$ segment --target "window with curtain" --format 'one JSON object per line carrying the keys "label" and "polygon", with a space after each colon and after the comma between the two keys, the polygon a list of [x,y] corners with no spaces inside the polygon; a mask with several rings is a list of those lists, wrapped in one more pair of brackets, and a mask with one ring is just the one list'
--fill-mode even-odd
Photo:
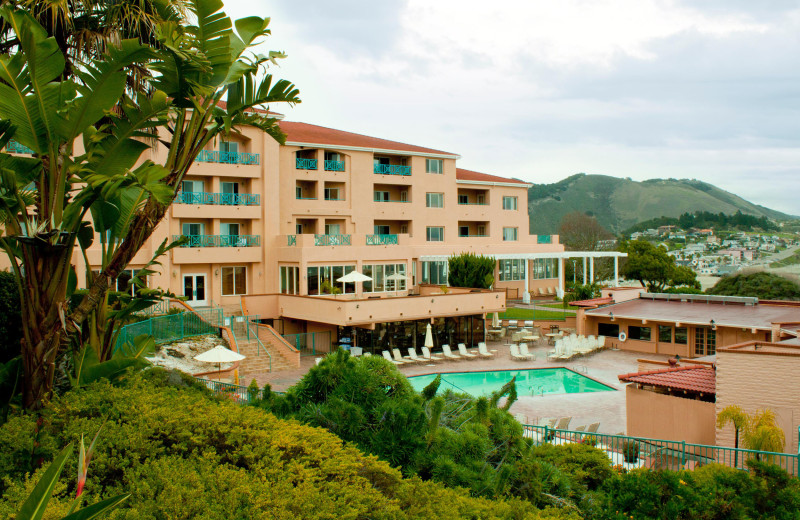
{"label": "window with curtain", "polygon": [[246,267],[242,266],[236,266],[232,267],[222,267],[222,296],[237,295],[242,295],[246,294]]}

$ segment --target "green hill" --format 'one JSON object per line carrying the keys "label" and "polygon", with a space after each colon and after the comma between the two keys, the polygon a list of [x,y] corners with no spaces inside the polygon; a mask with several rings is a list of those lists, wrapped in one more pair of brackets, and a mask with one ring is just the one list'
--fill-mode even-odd
{"label": "green hill", "polygon": [[534,185],[530,188],[528,205],[530,221],[530,233],[535,234],[555,234],[563,216],[576,210],[595,216],[602,225],[613,232],[618,232],[644,220],[665,216],[677,217],[683,213],[703,210],[716,213],[734,214],[738,212],[780,220],[798,218],[747,201],[740,197],[710,184],[692,179],[653,179],[640,182],[603,175],[587,175],[582,172],[555,183]]}

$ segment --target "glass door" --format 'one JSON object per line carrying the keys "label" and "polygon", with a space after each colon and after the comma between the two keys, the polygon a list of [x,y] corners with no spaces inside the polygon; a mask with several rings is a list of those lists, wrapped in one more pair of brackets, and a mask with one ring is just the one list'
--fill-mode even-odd
{"label": "glass door", "polygon": [[187,297],[187,304],[194,306],[204,306],[208,304],[206,289],[206,275],[202,274],[188,274],[183,276],[184,285],[183,296]]}

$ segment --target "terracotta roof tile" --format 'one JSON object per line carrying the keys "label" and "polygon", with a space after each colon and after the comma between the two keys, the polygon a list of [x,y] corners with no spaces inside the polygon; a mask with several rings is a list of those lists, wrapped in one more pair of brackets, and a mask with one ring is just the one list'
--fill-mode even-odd
{"label": "terracotta roof tile", "polygon": [[279,126],[287,135],[287,142],[293,142],[313,144],[321,144],[335,146],[347,146],[407,152],[413,152],[444,155],[458,155],[448,152],[369,136],[300,122],[281,121]]}
{"label": "terracotta roof tile", "polygon": [[618,376],[619,381],[635,383],[677,390],[684,390],[707,394],[715,394],[715,369],[705,366],[680,366],[641,372],[625,374]]}
{"label": "terracotta roof tile", "polygon": [[488,182],[509,183],[525,185],[530,184],[530,183],[516,179],[513,179],[496,176],[464,169],[458,168],[457,171],[457,179],[460,180]]}

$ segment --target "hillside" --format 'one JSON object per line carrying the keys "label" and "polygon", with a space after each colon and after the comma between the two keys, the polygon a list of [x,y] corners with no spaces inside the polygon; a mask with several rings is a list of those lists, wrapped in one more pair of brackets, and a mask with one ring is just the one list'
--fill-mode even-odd
{"label": "hillside", "polygon": [[776,219],[790,219],[795,217],[751,203],[736,195],[702,181],[686,179],[655,179],[639,182],[633,180],[601,175],[587,175],[582,173],[571,176],[556,183],[535,185],[529,189],[529,200],[530,232],[534,234],[556,233],[563,216],[574,211],[582,211],[594,215],[603,226],[614,232],[618,232],[641,221],[662,216],[678,217],[682,213],[702,210],[717,213],[732,214],[739,210],[744,213]]}

